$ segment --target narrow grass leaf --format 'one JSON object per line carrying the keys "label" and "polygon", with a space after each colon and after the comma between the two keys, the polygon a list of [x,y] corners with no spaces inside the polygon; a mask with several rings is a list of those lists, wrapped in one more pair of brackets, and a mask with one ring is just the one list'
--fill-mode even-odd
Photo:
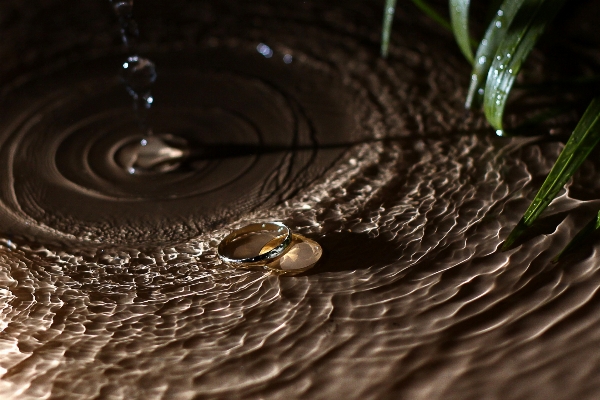
{"label": "narrow grass leaf", "polygon": [[411,0],[419,9],[435,21],[441,26],[451,31],[452,31],[452,27],[450,22],[436,11],[428,4],[422,0]]}
{"label": "narrow grass leaf", "polygon": [[486,117],[490,124],[501,133],[503,129],[502,122],[505,105],[514,81],[524,62],[548,24],[552,21],[566,0],[525,0],[519,9],[499,46],[488,72],[484,97],[484,109]]}
{"label": "narrow grass leaf", "polygon": [[484,89],[490,67],[500,44],[503,40],[510,25],[519,9],[526,0],[505,0],[495,14],[477,50],[474,60],[470,86],[468,92],[465,107],[468,109],[480,107],[483,102]]}
{"label": "narrow grass leaf", "polygon": [[383,23],[382,32],[381,49],[381,53],[382,57],[386,58],[388,54],[389,49],[389,45],[393,20],[395,13],[395,9],[397,0],[386,0],[384,11]]}
{"label": "narrow grass leaf", "polygon": [[[381,54],[385,59],[389,52],[389,45],[393,20],[396,8],[397,0],[386,0],[384,11],[384,18],[382,30]],[[450,22],[440,14],[426,2],[423,0],[411,0],[418,8],[445,29],[452,31],[452,27]]]}
{"label": "narrow grass leaf", "polygon": [[452,27],[455,38],[462,52],[468,61],[472,64],[473,62],[473,54],[469,32],[469,12],[470,0],[450,0],[450,14]]}
{"label": "narrow grass leaf", "polygon": [[522,234],[530,227],[585,160],[593,149],[600,141],[600,96],[597,96],[591,103],[579,122],[537,194],[522,218],[503,244],[503,250],[509,249]]}

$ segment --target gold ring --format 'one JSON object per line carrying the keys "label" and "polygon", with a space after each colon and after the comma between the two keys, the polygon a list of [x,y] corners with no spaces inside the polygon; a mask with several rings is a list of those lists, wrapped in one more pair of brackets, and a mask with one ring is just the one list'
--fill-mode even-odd
{"label": "gold ring", "polygon": [[[292,232],[285,224],[278,222],[268,222],[266,223],[254,223],[235,230],[225,237],[218,246],[218,255],[224,262],[238,264],[252,264],[271,260],[282,254],[292,241]],[[269,250],[252,257],[238,258],[227,254],[226,248],[235,241],[250,234],[264,232],[274,232],[279,236],[284,236],[281,242]]]}

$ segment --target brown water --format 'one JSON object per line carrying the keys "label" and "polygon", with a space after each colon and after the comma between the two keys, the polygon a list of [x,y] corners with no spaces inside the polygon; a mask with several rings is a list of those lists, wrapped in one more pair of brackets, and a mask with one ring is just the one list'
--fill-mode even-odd
{"label": "brown water", "polygon": [[[0,301],[0,398],[52,398],[163,399],[240,398],[380,399],[595,398],[600,394],[598,344],[600,339],[598,247],[590,245],[566,263],[553,264],[550,260],[598,206],[597,165],[591,162],[549,210],[550,218],[520,247],[504,254],[497,249],[529,202],[562,146],[553,142],[495,138],[479,117],[467,116],[462,108],[469,71],[448,35],[430,26],[412,7],[401,8],[389,61],[376,58],[382,5],[369,2],[140,2],[136,2],[141,48],[158,66],[151,127],[183,138],[192,149],[173,170],[131,175],[119,162],[118,148],[143,139],[116,71],[123,59],[114,16],[106,2],[47,1],[35,6],[10,1],[1,6],[0,76]],[[317,266],[302,276],[284,277],[223,267],[216,256],[216,244],[234,227],[263,220],[279,220],[322,245],[325,254]]]}

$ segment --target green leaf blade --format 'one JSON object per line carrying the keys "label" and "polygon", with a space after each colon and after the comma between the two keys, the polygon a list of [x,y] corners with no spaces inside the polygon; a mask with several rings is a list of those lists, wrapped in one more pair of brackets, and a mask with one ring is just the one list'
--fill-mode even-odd
{"label": "green leaf blade", "polygon": [[393,20],[395,13],[396,6],[397,0],[386,0],[384,11],[383,24],[382,30],[381,49],[381,54],[385,59],[388,55],[390,39]]}
{"label": "green leaf blade", "polygon": [[470,0],[450,0],[450,15],[453,32],[457,42],[462,52],[468,61],[473,64],[474,57],[469,32],[469,14]]}
{"label": "green leaf blade", "polygon": [[472,77],[465,104],[466,109],[476,108],[480,106],[483,102],[484,87],[487,80],[489,70],[496,55],[497,50],[504,38],[509,27],[518,11],[526,0],[505,0],[497,11],[488,28],[478,48],[474,59]]}
{"label": "green leaf blade", "polygon": [[519,9],[507,31],[498,49],[488,72],[484,97],[484,111],[487,119],[493,127],[502,133],[503,127],[502,120],[507,99],[515,79],[520,71],[522,65],[535,45],[548,24],[552,21],[566,0],[525,0]]}
{"label": "green leaf blade", "polygon": [[[397,0],[386,0],[385,4],[383,21],[381,45],[381,53],[382,57],[386,58],[389,52],[389,45],[390,41],[392,24],[395,13]],[[451,23],[441,15],[424,0],[411,0],[413,4],[419,8],[423,12],[444,28],[450,31],[452,31]]]}
{"label": "green leaf blade", "polygon": [[514,243],[534,222],[550,203],[589,155],[594,148],[600,141],[600,96],[594,98],[579,122],[537,194],[522,218],[510,234],[502,246],[503,250],[511,248]]}
{"label": "green leaf blade", "polygon": [[423,0],[411,0],[419,9],[431,18],[441,26],[447,30],[452,31],[452,27],[450,22],[440,14],[426,2]]}

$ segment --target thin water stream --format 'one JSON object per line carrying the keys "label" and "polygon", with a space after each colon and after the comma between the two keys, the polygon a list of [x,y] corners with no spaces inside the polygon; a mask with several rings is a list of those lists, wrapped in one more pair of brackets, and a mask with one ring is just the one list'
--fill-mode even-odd
{"label": "thin water stream", "polygon": [[171,172],[181,166],[181,160],[189,151],[186,140],[181,137],[175,137],[170,134],[154,134],[152,127],[148,123],[148,116],[154,100],[151,90],[157,78],[156,67],[152,61],[138,55],[138,49],[139,31],[137,23],[133,17],[133,0],[124,1],[120,0],[110,0],[119,21],[122,41],[126,50],[130,55],[122,65],[121,79],[133,100],[133,109],[139,126],[142,139],[135,139],[123,144],[121,148],[116,151],[117,164],[126,170],[130,174]]}
{"label": "thin water stream", "polygon": [[[122,2],[121,34],[129,47],[139,31],[135,52],[123,48],[114,12],[106,1],[49,0],[37,2],[6,0],[0,9],[0,170],[0,397],[8,399],[202,399],[206,398],[415,399],[593,399],[600,395],[598,291],[600,284],[597,245],[591,244],[565,264],[550,261],[599,204],[598,163],[590,162],[550,208],[548,219],[520,248],[504,253],[497,250],[526,207],[560,150],[560,143],[532,138],[495,139],[479,115],[466,115],[462,107],[469,72],[450,36],[410,6],[400,8],[388,61],[377,58],[381,5],[370,1],[170,1],[136,0],[132,21],[130,2]],[[235,227],[269,219],[281,221],[323,247],[323,258],[308,273],[288,277],[226,267],[216,257],[216,245]],[[125,79],[128,93],[117,71],[125,61],[149,80]],[[556,67],[539,58],[530,67],[535,75],[551,75]],[[137,108],[151,113],[135,115],[130,102],[136,95],[146,103]],[[585,68],[597,68],[599,60],[589,56]]]}

